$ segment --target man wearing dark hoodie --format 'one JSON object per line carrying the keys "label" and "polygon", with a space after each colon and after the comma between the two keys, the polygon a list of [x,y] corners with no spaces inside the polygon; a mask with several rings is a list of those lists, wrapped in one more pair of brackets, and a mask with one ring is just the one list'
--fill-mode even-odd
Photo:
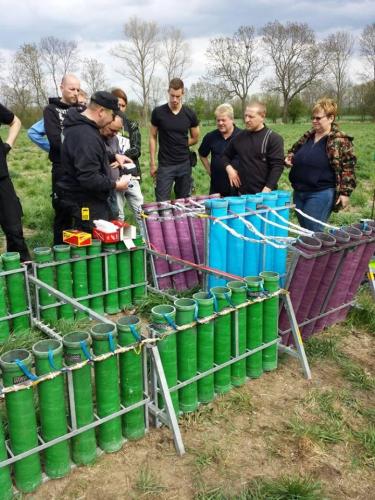
{"label": "man wearing dark hoodie", "polygon": [[91,232],[94,226],[93,221],[97,219],[111,220],[112,216],[108,200],[111,190],[115,189],[120,191],[128,189],[130,177],[125,175],[115,181],[110,177],[108,156],[104,142],[99,130],[111,123],[119,110],[117,98],[104,91],[98,91],[93,94],[86,110],[81,113],[73,108],[67,115],[64,121],[62,151],[61,155],[63,175],[57,182],[57,195],[61,205],[73,220],[73,228]]}
{"label": "man wearing dark hoodie", "polygon": [[44,110],[43,114],[45,130],[50,145],[49,158],[52,164],[52,205],[55,211],[53,231],[54,235],[54,244],[58,244],[62,243],[62,231],[68,227],[69,223],[66,213],[59,204],[56,194],[56,184],[62,174],[61,161],[61,136],[63,125],[63,121],[69,109],[74,106],[77,106],[78,95],[80,90],[80,82],[74,75],[68,74],[63,77],[60,87],[61,93],[61,98],[58,97],[49,99],[49,103]]}

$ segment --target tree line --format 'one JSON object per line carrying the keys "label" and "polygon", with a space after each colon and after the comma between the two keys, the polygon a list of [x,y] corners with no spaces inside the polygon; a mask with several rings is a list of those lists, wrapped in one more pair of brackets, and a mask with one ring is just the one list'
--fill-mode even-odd
{"label": "tree line", "polygon": [[[311,27],[307,23],[273,21],[268,23],[259,30],[252,26],[242,26],[231,36],[210,38],[206,54],[206,69],[201,78],[187,89],[186,100],[202,119],[211,119],[216,105],[229,100],[234,106],[237,116],[242,115],[249,98],[253,95],[252,89],[255,82],[263,89],[260,97],[266,102],[270,119],[282,118],[283,122],[294,121],[302,114],[306,113],[316,99],[326,94],[337,101],[340,112],[375,118],[375,23],[365,26],[358,41],[347,31],[338,31],[319,41]],[[81,57],[77,42],[49,36],[41,39],[39,43],[25,43],[20,46],[11,59],[7,74],[2,73],[1,98],[26,123],[40,115],[40,110],[46,105],[48,95],[58,95],[59,84],[63,75],[73,71],[81,78],[83,87],[90,94],[95,91],[109,86],[105,64],[94,58]],[[191,62],[191,50],[189,44],[179,29],[170,26],[162,27],[155,22],[133,17],[123,27],[123,42],[113,47],[110,53],[119,61],[117,71],[126,81],[125,87],[130,86],[137,100],[129,103],[129,115],[147,124],[150,111],[163,98],[167,83],[173,77],[185,78]],[[357,41],[361,58],[360,83],[353,83],[349,68]]]}

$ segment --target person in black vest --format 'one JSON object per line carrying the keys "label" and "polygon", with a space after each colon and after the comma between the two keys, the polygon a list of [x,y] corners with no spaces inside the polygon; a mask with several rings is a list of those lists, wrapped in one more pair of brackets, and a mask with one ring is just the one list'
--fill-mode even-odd
{"label": "person in black vest", "polygon": [[23,214],[21,205],[14,188],[11,178],[10,179],[7,163],[7,156],[12,148],[21,128],[21,121],[8,109],[0,103],[0,124],[4,124],[9,126],[9,131],[4,143],[0,136],[0,225],[6,237],[7,247],[7,252],[19,252],[21,261],[30,261],[30,255],[24,239],[21,219]]}
{"label": "person in black vest", "polygon": [[[241,130],[235,125],[233,107],[229,104],[225,103],[220,105],[216,108],[215,113],[217,128],[205,135],[198,150],[201,161],[210,177],[210,194],[219,193],[222,197],[237,195],[238,193],[237,189],[230,185],[229,179],[222,160],[222,154],[231,140],[239,134]],[[231,161],[235,166],[238,165],[238,158]]]}
{"label": "person in black vest", "polygon": [[[169,102],[152,110],[149,148],[150,146],[150,175],[157,178],[155,192],[157,201],[169,200],[171,196],[171,190],[174,182],[174,190],[176,198],[182,198],[190,196],[192,166],[190,160],[190,152],[189,147],[197,143],[199,138],[199,121],[194,111],[181,103],[184,93],[184,83],[180,78],[175,78],[170,81],[168,90]],[[159,143],[158,158],[158,167],[156,163],[157,139]]]}
{"label": "person in black vest", "polygon": [[45,131],[50,145],[49,158],[52,164],[52,203],[55,213],[53,228],[54,244],[62,244],[62,234],[63,230],[69,228],[70,220],[65,211],[59,204],[56,194],[56,185],[62,174],[61,159],[61,136],[63,125],[63,121],[69,109],[78,104],[78,97],[80,90],[80,81],[73,75],[68,74],[63,77],[60,87],[62,97],[50,98],[49,103],[45,108],[43,114]]}
{"label": "person in black vest", "polygon": [[[259,102],[252,102],[246,108],[244,118],[246,129],[242,131],[230,142],[223,155],[223,162],[226,169],[231,186],[236,187],[240,194],[253,194],[261,192],[269,192],[276,189],[278,181],[283,171],[284,165],[284,156],[283,141],[282,137],[267,127],[264,123],[266,113],[266,109],[265,105]],[[239,159],[239,163],[237,167],[231,163],[237,156]]]}
{"label": "person in black vest", "polygon": [[63,174],[57,182],[57,195],[61,206],[73,220],[73,228],[91,232],[94,227],[93,221],[97,219],[111,220],[113,216],[108,201],[109,196],[112,189],[121,190],[127,189],[130,177],[125,175],[117,180],[112,180],[110,176],[108,156],[104,142],[99,130],[113,122],[115,115],[119,111],[117,98],[106,91],[98,91],[93,94],[86,110],[81,113],[76,109],[72,109],[67,115],[64,124],[62,150],[61,155]]}

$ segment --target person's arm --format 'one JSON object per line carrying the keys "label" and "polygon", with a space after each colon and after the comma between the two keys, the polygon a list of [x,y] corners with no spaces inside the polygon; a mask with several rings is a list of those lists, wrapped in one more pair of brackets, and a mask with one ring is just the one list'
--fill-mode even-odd
{"label": "person's arm", "polygon": [[133,121],[129,121],[129,137],[130,147],[123,153],[132,160],[137,160],[141,155],[141,134],[137,122]]}
{"label": "person's arm", "polygon": [[45,131],[50,145],[50,149],[57,151],[61,151],[61,128],[58,116],[57,111],[50,108],[46,107],[43,114]]}
{"label": "person's arm", "polygon": [[268,173],[265,185],[262,192],[269,192],[277,188],[277,184],[280,177],[283,171],[284,167],[284,148],[283,141],[282,137],[275,133],[272,133],[269,137],[266,154],[267,159]]}
{"label": "person's arm", "polygon": [[199,126],[197,126],[189,129],[190,136],[188,140],[188,145],[189,147],[197,143],[199,139],[200,129],[199,131]]}
{"label": "person's arm", "polygon": [[210,176],[211,176],[211,167],[210,162],[208,158],[209,157],[205,157],[199,156],[202,163],[205,169]]}
{"label": "person's arm", "polygon": [[205,169],[210,176],[211,176],[211,166],[208,156],[209,158],[210,152],[211,154],[211,149],[209,137],[210,137],[210,132],[203,137],[203,139],[201,145],[199,146],[198,153],[201,161]]}
{"label": "person's arm", "polygon": [[13,120],[9,125],[8,134],[6,139],[5,142],[7,144],[12,148],[21,129],[21,125],[22,125],[20,120],[15,114]]}
{"label": "person's arm", "polygon": [[49,152],[50,148],[49,142],[45,134],[44,123],[43,119],[34,124],[28,129],[27,134],[30,140],[39,147],[46,152]]}
{"label": "person's arm", "polygon": [[340,151],[340,160],[341,172],[340,177],[339,196],[336,205],[342,204],[342,208],[346,208],[349,204],[349,198],[352,192],[356,188],[356,183],[355,168],[357,160],[355,154],[354,156],[353,144],[350,139],[346,138],[343,142]]}
{"label": "person's arm", "polygon": [[237,156],[237,152],[235,148],[235,142],[233,139],[226,148],[222,156],[223,164],[227,173],[228,177],[231,187],[240,188],[241,184],[240,178],[238,172],[235,168],[231,163],[233,159]]}
{"label": "person's arm", "polygon": [[151,177],[155,177],[157,170],[156,161],[157,141],[158,129],[155,125],[151,125],[150,130],[149,144],[150,158],[150,173]]}

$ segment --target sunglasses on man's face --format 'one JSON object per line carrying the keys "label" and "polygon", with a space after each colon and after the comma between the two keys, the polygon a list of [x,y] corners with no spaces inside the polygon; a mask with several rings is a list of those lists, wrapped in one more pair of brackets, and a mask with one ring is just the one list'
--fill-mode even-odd
{"label": "sunglasses on man's face", "polygon": [[314,121],[322,121],[320,120],[327,116],[328,115],[323,115],[321,116],[311,116],[311,120]]}

